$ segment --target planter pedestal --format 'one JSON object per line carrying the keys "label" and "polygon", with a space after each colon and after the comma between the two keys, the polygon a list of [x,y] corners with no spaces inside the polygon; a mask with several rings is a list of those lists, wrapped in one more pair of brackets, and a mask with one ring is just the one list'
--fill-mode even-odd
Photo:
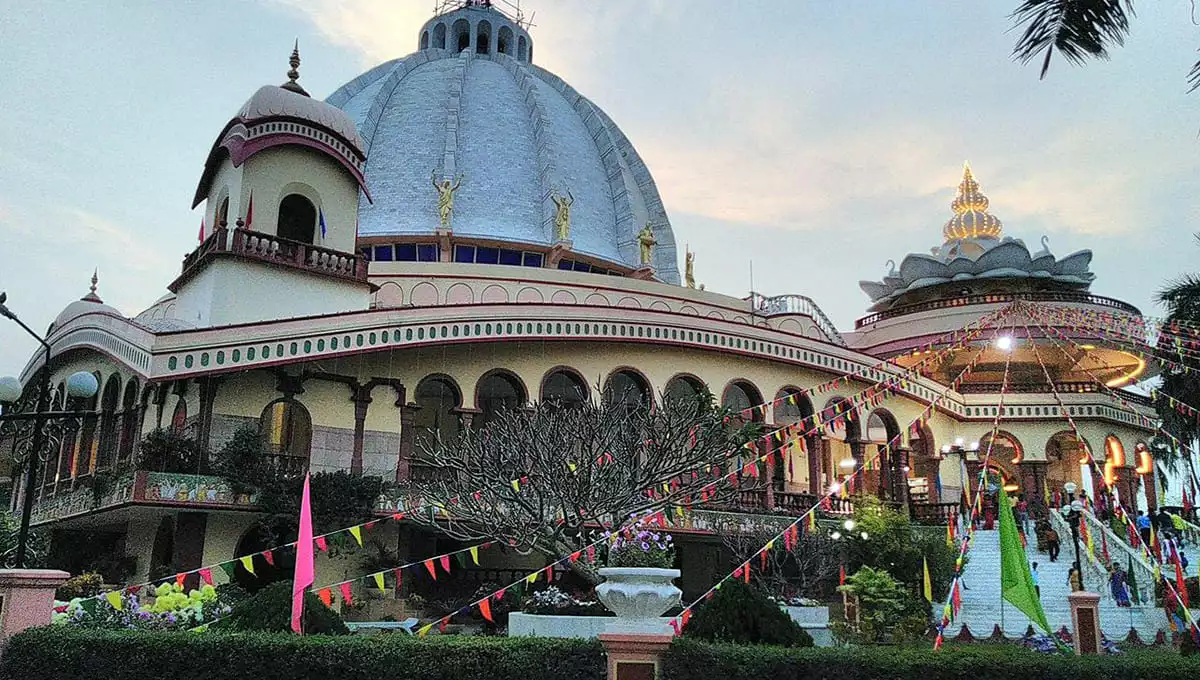
{"label": "planter pedestal", "polygon": [[55,590],[71,576],[66,572],[54,570],[26,569],[0,569],[0,642],[15,634],[29,628],[51,624]]}
{"label": "planter pedestal", "polygon": [[1079,591],[1070,593],[1067,598],[1069,603],[1074,632],[1073,642],[1076,655],[1087,655],[1104,654],[1101,643],[1101,631],[1099,617],[1099,609],[1100,595],[1089,592]]}
{"label": "planter pedestal", "polygon": [[606,580],[596,588],[597,595],[603,604],[617,615],[606,627],[606,632],[628,634],[671,635],[670,628],[664,626],[660,618],[662,614],[680,603],[681,592],[672,582],[680,576],[680,571],[675,569],[632,567],[606,567],[597,571]]}
{"label": "planter pedestal", "polygon": [[607,680],[655,680],[659,677],[660,659],[669,647],[674,637],[670,634],[657,634],[608,632],[600,634],[599,638],[607,653]]}

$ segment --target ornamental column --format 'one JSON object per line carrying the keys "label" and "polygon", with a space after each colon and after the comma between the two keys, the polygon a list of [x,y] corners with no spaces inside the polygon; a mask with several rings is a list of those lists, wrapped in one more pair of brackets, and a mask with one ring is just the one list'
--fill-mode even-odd
{"label": "ornamental column", "polygon": [[352,456],[350,466],[350,472],[352,476],[361,477],[363,472],[363,459],[365,436],[365,421],[370,403],[372,402],[371,393],[374,385],[371,383],[364,385],[355,384],[351,386],[351,400],[354,404],[354,417],[355,421]]}
{"label": "ornamental column", "polygon": [[415,438],[415,416],[422,408],[415,403],[408,403],[400,407],[400,421],[401,425],[399,446],[395,480],[398,484],[411,481],[411,464],[413,457],[413,450]]}
{"label": "ornamental column", "polygon": [[823,467],[822,463],[825,457],[826,443],[822,438],[814,436],[806,439],[806,445],[808,470],[809,492],[818,498],[823,494],[822,481]]}
{"label": "ornamental column", "polygon": [[1046,477],[1047,461],[1022,460],[1018,465],[1021,477],[1021,487],[1024,498],[1028,505],[1031,516],[1036,519],[1044,519],[1046,515],[1046,508],[1043,491]]}
{"label": "ornamental column", "polygon": [[1153,513],[1157,511],[1157,495],[1156,472],[1152,471],[1150,474],[1140,475],[1143,486],[1149,512]]}
{"label": "ornamental column", "polygon": [[893,449],[893,464],[891,472],[892,490],[893,499],[905,507],[909,506],[910,502],[907,470],[911,464],[911,448],[906,446],[898,446]]}

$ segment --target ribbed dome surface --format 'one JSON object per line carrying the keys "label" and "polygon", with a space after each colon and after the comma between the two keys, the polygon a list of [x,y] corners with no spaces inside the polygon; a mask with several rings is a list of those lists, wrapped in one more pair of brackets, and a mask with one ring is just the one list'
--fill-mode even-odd
{"label": "ribbed dome surface", "polygon": [[367,157],[365,177],[374,202],[361,201],[359,237],[433,235],[439,227],[437,196],[430,175],[463,177],[456,194],[451,227],[455,237],[548,247],[555,242],[553,193],[573,195],[570,237],[575,252],[628,267],[639,265],[637,234],[649,221],[657,241],[652,260],[660,280],[679,283],[674,240],[670,224],[650,173],[625,136],[601,110],[552,73],[505,55],[427,49],[376,67],[343,86],[326,100],[345,111],[356,123]]}

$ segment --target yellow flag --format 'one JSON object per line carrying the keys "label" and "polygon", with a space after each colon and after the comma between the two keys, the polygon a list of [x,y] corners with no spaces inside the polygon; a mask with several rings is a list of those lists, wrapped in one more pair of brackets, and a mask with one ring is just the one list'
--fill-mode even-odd
{"label": "yellow flag", "polygon": [[430,623],[422,627],[418,631],[418,637],[424,637],[429,633],[432,628],[434,624]]}
{"label": "yellow flag", "polygon": [[1087,538],[1087,548],[1090,558],[1095,562],[1095,555],[1094,544],[1091,532],[1089,532]]}
{"label": "yellow flag", "polygon": [[385,586],[384,577],[382,573],[377,573],[373,575],[377,587],[381,592],[385,592]]}
{"label": "yellow flag", "polygon": [[931,574],[928,566],[927,559],[923,557],[923,593],[926,600],[932,602],[933,600]]}
{"label": "yellow flag", "polygon": [[349,527],[349,531],[356,541],[360,547],[363,547],[363,543],[361,531],[361,526],[355,526],[350,528]]}
{"label": "yellow flag", "polygon": [[538,574],[538,572],[534,572],[526,577],[526,582],[532,584],[536,582]]}
{"label": "yellow flag", "polygon": [[123,611],[123,601],[121,593],[118,591],[111,591],[105,594],[105,599],[112,607],[118,611]]}
{"label": "yellow flag", "polygon": [[240,558],[240,562],[244,569],[252,575],[255,575],[252,556],[244,556]]}
{"label": "yellow flag", "polygon": [[510,482],[510,483],[515,493],[520,491],[520,487],[519,480],[515,479]]}
{"label": "yellow flag", "polygon": [[771,550],[774,546],[774,538],[766,543],[764,550]]}
{"label": "yellow flag", "polygon": [[568,461],[568,467],[570,471],[572,473],[576,472],[577,468],[576,464]]}
{"label": "yellow flag", "polygon": [[478,546],[473,546],[469,548],[470,554],[474,564],[479,567]]}

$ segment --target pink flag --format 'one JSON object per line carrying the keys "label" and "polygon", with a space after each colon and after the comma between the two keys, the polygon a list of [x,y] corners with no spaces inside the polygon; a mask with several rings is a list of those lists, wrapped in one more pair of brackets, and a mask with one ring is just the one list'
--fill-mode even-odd
{"label": "pink flag", "polygon": [[244,226],[247,230],[252,226],[253,220],[253,196],[251,191],[249,196],[248,207],[246,215],[244,222]]}
{"label": "pink flag", "polygon": [[203,243],[205,239],[205,235],[206,227],[204,219],[202,215],[202,219],[200,224],[198,238],[199,242]]}
{"label": "pink flag", "polygon": [[293,600],[291,626],[293,633],[302,633],[302,620],[304,595],[314,582],[315,571],[314,567],[313,534],[309,482],[309,477],[306,473],[303,489],[300,513],[299,532],[296,548],[295,570],[293,584]]}

